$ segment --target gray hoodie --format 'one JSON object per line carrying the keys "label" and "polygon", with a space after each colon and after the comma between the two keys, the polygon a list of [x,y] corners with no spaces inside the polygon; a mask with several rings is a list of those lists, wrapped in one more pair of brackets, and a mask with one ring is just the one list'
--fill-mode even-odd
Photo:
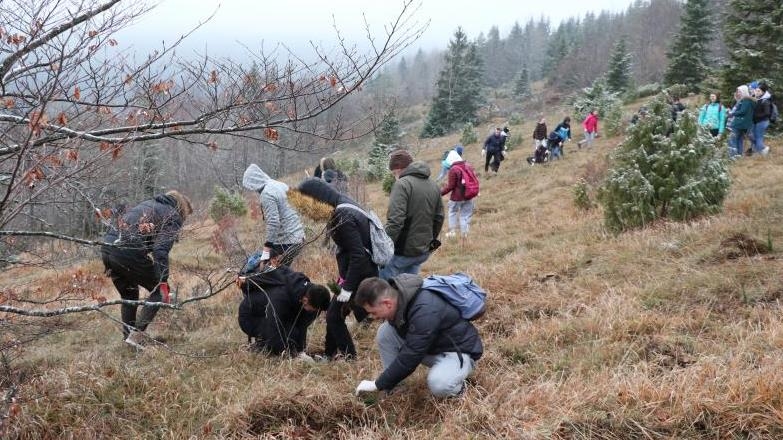
{"label": "gray hoodie", "polygon": [[288,189],[287,184],[271,179],[257,164],[250,164],[243,176],[243,185],[246,189],[259,192],[260,201],[266,224],[266,231],[265,246],[285,244],[295,244],[304,241],[304,230],[300,219],[296,211],[292,209],[288,203],[286,193]]}

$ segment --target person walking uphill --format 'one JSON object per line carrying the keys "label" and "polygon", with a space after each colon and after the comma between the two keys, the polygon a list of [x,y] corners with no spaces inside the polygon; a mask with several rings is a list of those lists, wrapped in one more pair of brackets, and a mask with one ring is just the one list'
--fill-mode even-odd
{"label": "person walking uphill", "polygon": [[505,142],[505,138],[502,134],[501,128],[497,127],[494,133],[485,140],[482,152],[485,158],[485,165],[484,169],[486,173],[490,169],[496,173],[498,172],[500,164],[502,160],[502,155]]}
{"label": "person walking uphill", "polygon": [[450,152],[446,160],[450,163],[450,168],[447,181],[441,190],[441,195],[451,194],[448,204],[448,226],[449,230],[445,237],[450,238],[455,237],[457,229],[459,229],[463,240],[467,238],[474,207],[474,203],[471,196],[477,195],[469,194],[466,185],[466,176],[470,173],[475,176],[470,165],[454,152]]}
{"label": "person walking uphill", "polygon": [[[378,276],[378,269],[371,256],[370,220],[358,210],[343,205],[359,206],[351,198],[340,193],[322,179],[308,178],[299,185],[298,192],[308,200],[296,201],[308,205],[310,209],[299,209],[314,216],[314,220],[327,220],[327,231],[338,248],[336,256],[341,288],[340,294],[332,299],[326,314],[325,354],[332,359],[342,356],[353,359],[356,355],[356,349],[345,322],[346,317],[352,310],[358,322],[363,321],[367,315],[364,309],[355,305],[350,301],[360,282],[366,278]],[[325,206],[327,210],[321,208]]]}
{"label": "person walking uphill", "polygon": [[[101,255],[106,272],[123,300],[139,301],[139,285],[151,293],[146,301],[169,303],[169,253],[177,239],[183,224],[192,211],[190,200],[175,189],[145,201],[126,211],[117,222],[116,226],[112,226],[104,237],[105,244],[101,247]],[[137,348],[142,348],[145,330],[157,313],[159,307],[151,306],[144,306],[137,320],[137,305],[121,305],[122,332],[124,341]]]}
{"label": "person walking uphill", "polygon": [[477,329],[471,322],[461,317],[459,310],[435,292],[423,288],[423,279],[417,275],[403,274],[388,281],[371,277],[360,284],[356,300],[374,318],[384,320],[378,329],[376,338],[384,370],[374,381],[364,380],[357,387],[356,394],[381,390],[389,391],[415,371],[420,363],[430,367],[427,377],[427,385],[433,396],[440,398],[456,396],[463,392],[466,378],[474,371],[476,361],[483,355],[483,345]]}
{"label": "person walking uphill", "polygon": [[283,256],[280,264],[290,265],[301,249],[305,236],[301,221],[297,213],[289,205],[286,194],[289,188],[286,184],[272,179],[256,164],[251,164],[243,174],[243,186],[249,190],[258,192],[262,211],[266,226],[265,237],[261,259],[263,262],[270,259],[270,251],[274,248],[278,254]]}
{"label": "person walking uphill", "polygon": [[585,138],[577,143],[579,149],[584,143],[588,149],[592,147],[593,140],[597,137],[598,131],[598,109],[593,109],[588,115],[583,122],[583,126],[585,134]]}
{"label": "person walking uphill", "polygon": [[380,272],[380,278],[388,279],[401,273],[419,274],[420,266],[428,259],[431,251],[437,248],[439,235],[444,221],[443,204],[438,186],[430,178],[430,170],[426,163],[421,161],[414,162],[410,154],[404,150],[397,150],[390,155],[389,168],[396,180],[392,187],[388,206],[385,230],[394,243],[394,255],[389,263]]}

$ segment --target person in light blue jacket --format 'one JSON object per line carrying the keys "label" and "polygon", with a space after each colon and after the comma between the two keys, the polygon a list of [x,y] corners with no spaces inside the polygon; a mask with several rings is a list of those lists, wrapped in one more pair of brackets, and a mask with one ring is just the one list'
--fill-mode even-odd
{"label": "person in light blue jacket", "polygon": [[720,103],[720,95],[717,93],[711,93],[709,96],[709,102],[700,108],[698,123],[709,130],[714,137],[722,135],[725,129],[728,110]]}
{"label": "person in light blue jacket", "polygon": [[269,260],[271,250],[275,249],[277,254],[282,255],[281,264],[289,266],[301,249],[305,237],[304,230],[298,214],[289,204],[287,197],[288,185],[270,178],[257,164],[250,164],[243,176],[243,187],[249,190],[258,192],[264,219],[266,224],[265,238],[261,260]]}

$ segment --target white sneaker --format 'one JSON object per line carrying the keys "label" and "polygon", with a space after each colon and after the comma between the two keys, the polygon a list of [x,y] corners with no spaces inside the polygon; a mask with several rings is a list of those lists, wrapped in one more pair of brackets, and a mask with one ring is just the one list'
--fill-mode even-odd
{"label": "white sneaker", "polygon": [[765,146],[763,150],[759,153],[763,156],[767,156],[769,152],[769,147]]}
{"label": "white sneaker", "polygon": [[139,331],[134,330],[130,332],[130,333],[124,342],[134,347],[139,350],[144,350],[143,341],[144,341],[144,337],[143,333]]}

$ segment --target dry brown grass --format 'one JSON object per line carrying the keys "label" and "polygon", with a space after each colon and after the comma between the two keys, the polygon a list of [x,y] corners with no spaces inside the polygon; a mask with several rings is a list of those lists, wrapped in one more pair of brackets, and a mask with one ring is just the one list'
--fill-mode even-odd
{"label": "dry brown grass", "polygon": [[[571,186],[580,178],[596,180],[605,170],[604,156],[618,139],[600,138],[593,151],[577,151],[568,143],[564,160],[542,167],[530,167],[523,161],[529,147],[519,147],[503,165],[499,176],[484,180],[468,243],[448,242],[425,264],[423,272],[467,271],[490,291],[489,311],[478,323],[487,351],[466,394],[460,399],[437,401],[427,395],[423,370],[406,380],[404,390],[369,405],[351,396],[356,383],[379,373],[380,363],[373,343],[374,327],[354,329],[361,358],[355,362],[309,365],[250,354],[240,348],[245,339],[236,324],[237,292],[227,292],[178,312],[162,312],[149,330],[182,355],[158,348],[135,354],[122,344],[117,325],[97,314],[69,318],[72,329],[29,347],[15,367],[29,378],[19,394],[22,409],[5,435],[10,438],[343,438],[347,439],[428,438],[783,438],[783,324],[780,311],[782,265],[778,250],[783,244],[782,142],[772,140],[769,159],[743,159],[731,167],[735,183],[722,214],[685,224],[661,221],[645,229],[614,236],[604,230],[599,210],[579,211],[572,204]],[[183,288],[195,288],[201,280],[176,274],[220,272],[232,263],[214,253],[208,243],[213,223],[194,224],[173,253],[174,276]],[[296,266],[319,283],[337,276],[332,257],[317,244],[308,248]],[[419,154],[437,171],[440,152],[457,139],[453,136],[422,145]],[[239,225],[238,237],[252,249],[262,228],[246,218]],[[310,350],[322,349],[324,322],[319,318],[309,336]],[[370,188],[369,203],[383,216],[386,201],[377,185]],[[467,158],[480,168],[479,145],[467,146]],[[515,132],[532,132],[532,124],[510,127]],[[101,271],[94,261],[83,266],[89,271]],[[42,283],[60,279],[50,274]],[[107,285],[106,297],[116,296]]]}

